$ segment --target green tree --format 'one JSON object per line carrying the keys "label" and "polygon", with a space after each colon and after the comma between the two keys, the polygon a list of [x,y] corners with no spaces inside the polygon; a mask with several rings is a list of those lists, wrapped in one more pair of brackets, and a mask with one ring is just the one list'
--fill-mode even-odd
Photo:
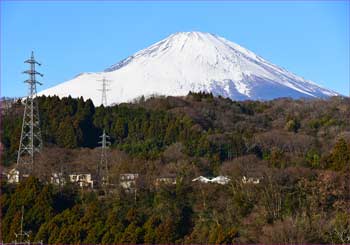
{"label": "green tree", "polygon": [[329,168],[337,171],[347,169],[345,168],[350,166],[350,144],[349,144],[342,138],[337,141],[337,142],[333,148],[332,152],[328,158],[327,160]]}
{"label": "green tree", "polygon": [[301,126],[300,122],[298,122],[300,121],[296,119],[292,119],[288,121],[287,120],[286,126],[285,126],[288,131],[292,132],[297,133]]}
{"label": "green tree", "polygon": [[61,122],[58,128],[57,136],[58,134],[57,140],[59,145],[63,147],[70,148],[78,147],[77,146],[77,140],[74,129],[72,123],[69,118],[67,118]]}

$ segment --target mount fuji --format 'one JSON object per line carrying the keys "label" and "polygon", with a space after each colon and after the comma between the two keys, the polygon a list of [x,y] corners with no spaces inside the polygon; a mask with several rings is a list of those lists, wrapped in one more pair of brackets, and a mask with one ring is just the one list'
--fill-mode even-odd
{"label": "mount fuji", "polygon": [[83,73],[70,80],[43,91],[38,95],[57,95],[61,97],[67,96],[88,98],[92,99],[95,105],[101,105],[101,94],[98,90],[101,85],[100,79],[109,80],[108,104],[127,102],[141,96],[161,95],[184,96],[190,91],[196,92],[205,91],[235,100],[267,100],[280,97],[303,98],[326,98],[332,96],[338,96],[339,94],[309,81],[271,63],[250,51],[232,42],[213,34],[198,32],[181,32],[173,34],[149,47],[138,52],[101,72]]}

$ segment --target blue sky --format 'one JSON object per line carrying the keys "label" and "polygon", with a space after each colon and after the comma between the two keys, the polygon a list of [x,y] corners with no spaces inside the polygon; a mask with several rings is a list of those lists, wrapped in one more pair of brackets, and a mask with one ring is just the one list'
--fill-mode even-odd
{"label": "blue sky", "polygon": [[349,1],[298,1],[294,2],[278,1],[263,2],[259,1],[188,2],[182,1],[125,2],[117,1],[95,2],[78,2],[60,1],[62,2],[1,1],[1,96],[24,96],[28,90],[23,82],[27,77],[20,73],[27,68],[23,62],[30,54],[31,50],[35,50],[36,58],[44,64],[38,69],[45,77],[38,79],[45,84],[39,87],[39,91],[67,80],[82,72],[101,71],[122,59],[162,39],[175,32],[184,31],[196,31],[211,32],[237,43],[249,49],[273,63],[285,68],[294,73],[343,94],[349,94]]}

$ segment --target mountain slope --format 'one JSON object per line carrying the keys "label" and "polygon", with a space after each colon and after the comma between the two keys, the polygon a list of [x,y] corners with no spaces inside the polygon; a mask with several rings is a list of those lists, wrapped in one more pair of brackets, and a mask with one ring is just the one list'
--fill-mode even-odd
{"label": "mountain slope", "polygon": [[97,106],[101,101],[101,93],[97,90],[100,86],[99,80],[105,78],[111,81],[109,87],[111,91],[107,94],[109,104],[129,101],[142,95],[147,96],[154,94],[180,96],[185,95],[190,91],[205,91],[235,100],[254,99],[271,99],[279,97],[290,97],[294,98],[309,97],[321,98],[339,95],[333,91],[323,88],[312,82],[297,76],[267,61],[244,48],[223,38],[209,33],[193,32],[176,33],[161,41],[125,59],[102,72],[92,73],[83,73],[73,79],[41,92],[40,94],[77,97],[82,95],[85,99],[91,98]]}

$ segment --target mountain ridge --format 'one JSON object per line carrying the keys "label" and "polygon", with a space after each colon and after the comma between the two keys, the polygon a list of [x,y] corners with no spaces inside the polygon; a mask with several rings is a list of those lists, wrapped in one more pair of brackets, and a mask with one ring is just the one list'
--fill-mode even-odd
{"label": "mountain ridge", "polygon": [[304,98],[323,98],[340,95],[335,92],[324,88],[311,81],[307,80],[273,64],[249,50],[224,38],[214,34],[198,32],[178,32],[122,60],[107,68],[103,72],[83,73],[68,81],[43,91],[38,94],[79,97],[89,98],[98,104],[102,95],[98,92],[99,84],[98,80],[105,78],[111,81],[110,86],[111,91],[108,95],[109,104],[127,102],[141,96],[149,96],[153,94],[180,96],[185,95],[190,91],[196,92],[203,91],[208,92],[235,100],[251,99],[256,100],[267,100],[281,97]]}

